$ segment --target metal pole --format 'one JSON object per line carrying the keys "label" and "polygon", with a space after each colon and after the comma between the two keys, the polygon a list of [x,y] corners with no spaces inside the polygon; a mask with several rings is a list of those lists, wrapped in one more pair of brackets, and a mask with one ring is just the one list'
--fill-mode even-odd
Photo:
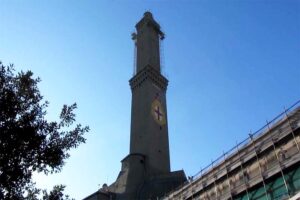
{"label": "metal pole", "polygon": [[[205,194],[205,198],[209,199],[208,198],[207,190],[204,189],[204,188],[203,186],[203,188]],[[202,179],[203,182],[203,174],[202,173],[203,169],[201,168],[200,172],[200,176]],[[201,184],[203,185],[203,183]]]}
{"label": "metal pole", "polygon": [[192,175],[192,181],[191,179],[192,183],[191,181],[192,194],[192,200],[194,200],[194,191],[193,187],[194,177]]}
{"label": "metal pole", "polygon": [[231,188],[230,180],[229,179],[228,171],[227,160],[224,152],[223,150],[224,161],[226,172],[227,182],[229,189],[230,195],[230,199],[233,200]]}
{"label": "metal pole", "polygon": [[264,189],[265,189],[265,193],[267,200],[269,200],[268,193],[267,191],[265,182],[261,166],[258,156],[256,148],[255,140],[254,142],[253,135],[251,134],[251,130],[249,136],[255,152],[257,162],[258,162],[260,173],[263,183]]}
{"label": "metal pole", "polygon": [[299,145],[295,136],[294,131],[291,125],[291,123],[289,117],[285,108],[284,107],[286,117],[290,128],[291,128],[291,133],[292,131],[293,138],[296,144],[298,150],[300,153],[300,150]]}
{"label": "metal pole", "polygon": [[212,166],[213,176],[215,191],[216,195],[216,199],[218,199],[218,192],[216,182],[216,176],[214,171],[213,160],[211,164]]}
{"label": "metal pole", "polygon": [[[288,196],[290,199],[290,195],[289,191],[284,175],[282,168],[281,161],[279,159],[278,155],[276,151],[276,147],[274,142],[274,138],[272,137],[271,137],[273,149],[276,156],[276,158],[278,162],[280,169],[281,174],[285,185],[286,191],[287,189]],[[268,132],[271,133],[271,129],[270,128],[269,123],[270,122],[266,121],[267,122]]]}
{"label": "metal pole", "polygon": [[245,178],[243,165],[240,153],[237,142],[236,144],[236,147],[238,152],[239,160],[241,164],[240,167],[241,165],[241,171],[242,169],[244,183],[246,187],[246,192],[248,200],[250,200],[249,194],[248,191],[248,185]]}
{"label": "metal pole", "polygon": [[192,200],[194,200],[194,196],[193,187],[193,177],[192,175],[190,179],[191,183],[191,188]]}
{"label": "metal pole", "polygon": [[181,187],[180,194],[180,199],[182,200],[183,198],[182,199],[183,191],[183,184],[184,186],[183,182]]}

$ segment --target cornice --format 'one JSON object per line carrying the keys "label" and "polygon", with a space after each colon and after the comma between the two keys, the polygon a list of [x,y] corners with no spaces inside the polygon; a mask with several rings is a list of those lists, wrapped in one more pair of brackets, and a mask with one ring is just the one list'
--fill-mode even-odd
{"label": "cornice", "polygon": [[163,90],[167,90],[168,80],[155,69],[149,65],[148,65],[141,70],[132,78],[129,81],[132,91],[136,90],[137,88],[141,87],[144,82],[149,79],[150,80],[158,87]]}

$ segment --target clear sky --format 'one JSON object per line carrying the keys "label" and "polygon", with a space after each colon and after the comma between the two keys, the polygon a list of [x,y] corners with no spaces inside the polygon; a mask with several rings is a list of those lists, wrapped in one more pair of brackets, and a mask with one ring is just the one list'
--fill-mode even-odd
{"label": "clear sky", "polygon": [[294,0],[232,0],[222,1],[200,0],[196,1],[138,0],[86,0],[82,1],[60,0],[0,0],[0,60],[5,64],[14,63],[17,70],[31,70],[43,80],[39,85],[41,92],[50,103],[47,117],[51,120],[57,120],[63,104],[78,103],[77,122],[90,126],[91,130],[86,136],[87,142],[71,152],[71,157],[60,174],[46,176],[42,175],[35,175],[35,180],[40,187],[49,188],[56,184],[65,184],[67,193],[76,199],[80,199],[94,192],[104,183],[112,183],[116,178],[121,167],[120,161],[128,154],[129,148],[131,93],[128,81],[132,76],[133,68],[133,43],[130,36],[145,11],[150,10],[166,34],[163,50],[164,75],[170,80],[167,95],[171,162],[172,170],[184,169],[188,176],[193,175],[227,150],[234,146],[236,142],[245,139],[250,131],[255,131],[287,107],[300,99],[300,0]]}

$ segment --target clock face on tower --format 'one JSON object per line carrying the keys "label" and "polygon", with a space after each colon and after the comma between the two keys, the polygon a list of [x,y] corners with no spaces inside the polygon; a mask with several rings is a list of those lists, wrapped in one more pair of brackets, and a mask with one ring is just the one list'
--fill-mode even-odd
{"label": "clock face on tower", "polygon": [[151,113],[155,121],[160,125],[164,125],[166,122],[165,113],[160,101],[157,99],[155,99],[152,103],[151,109]]}

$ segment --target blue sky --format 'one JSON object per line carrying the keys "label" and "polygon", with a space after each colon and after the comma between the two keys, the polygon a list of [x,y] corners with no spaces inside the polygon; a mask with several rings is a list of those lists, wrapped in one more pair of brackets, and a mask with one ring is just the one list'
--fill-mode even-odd
{"label": "blue sky", "polygon": [[0,60],[5,64],[14,63],[17,70],[31,70],[42,79],[39,90],[50,103],[47,117],[51,120],[57,120],[62,105],[77,102],[77,121],[90,126],[91,130],[86,136],[88,142],[71,151],[71,155],[61,173],[47,176],[35,174],[35,180],[41,188],[50,188],[55,184],[67,184],[67,191],[73,198],[80,199],[94,192],[104,183],[112,183],[116,178],[121,166],[120,160],[128,154],[129,148],[131,92],[128,83],[133,71],[133,43],[130,38],[136,24],[146,10],[150,10],[166,34],[163,46],[163,56],[164,74],[170,81],[167,93],[169,125],[169,134],[172,170],[184,169],[188,176],[193,175],[227,150],[234,146],[236,142],[245,139],[250,131],[255,131],[287,107],[300,99],[299,77],[300,73],[300,0],[294,0],[240,0],[217,1],[201,0],[196,1],[140,0],[74,1],[0,0]]}

